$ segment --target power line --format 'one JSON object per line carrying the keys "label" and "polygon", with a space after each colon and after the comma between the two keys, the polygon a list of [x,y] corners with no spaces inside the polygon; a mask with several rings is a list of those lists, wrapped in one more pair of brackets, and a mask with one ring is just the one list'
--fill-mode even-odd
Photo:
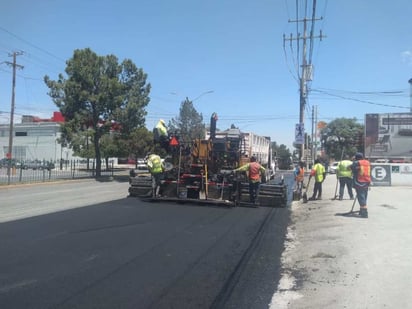
{"label": "power line", "polygon": [[0,26],[0,30],[4,31],[5,32],[23,42],[37,49],[56,59],[65,63],[65,60],[42,48],[22,38],[8,30]]}
{"label": "power line", "polygon": [[330,91],[341,92],[353,94],[367,95],[371,94],[375,95],[388,94],[388,95],[395,94],[407,94],[407,89],[403,90],[396,90],[376,91],[357,91],[343,90],[324,88],[319,88],[316,90]]}
{"label": "power line", "polygon": [[363,100],[354,98],[346,97],[342,95],[335,94],[329,93],[328,92],[316,89],[312,89],[312,91],[328,95],[333,97],[340,98],[340,99],[353,101],[366,104],[381,106],[398,108],[405,109],[409,109],[409,107],[396,105],[386,104],[373,102],[371,101]]}

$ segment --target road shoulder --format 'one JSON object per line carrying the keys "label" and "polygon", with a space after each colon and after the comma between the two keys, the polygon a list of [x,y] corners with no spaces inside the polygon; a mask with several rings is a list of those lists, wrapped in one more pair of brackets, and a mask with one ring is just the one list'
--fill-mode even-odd
{"label": "road shoulder", "polygon": [[[292,209],[291,223],[288,228],[288,233],[282,258],[282,276],[277,292],[272,299],[271,308],[407,308],[412,301],[412,297],[403,287],[412,286],[412,279],[407,275],[412,269],[409,259],[412,253],[412,226],[409,221],[412,214],[412,209],[408,203],[411,187],[373,187],[369,193],[369,219],[360,218],[357,214],[347,215],[354,203],[346,197],[343,201],[332,200],[335,190],[336,178],[329,176],[324,184],[324,200],[306,202],[293,202]],[[359,206],[356,202],[354,210],[359,210]]]}

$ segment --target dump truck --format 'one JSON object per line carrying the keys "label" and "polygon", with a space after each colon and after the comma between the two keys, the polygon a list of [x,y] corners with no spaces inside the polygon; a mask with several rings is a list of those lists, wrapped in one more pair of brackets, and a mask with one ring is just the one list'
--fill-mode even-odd
{"label": "dump truck", "polygon": [[[173,134],[169,136],[170,144],[168,148],[168,154],[164,160],[165,170],[160,191],[160,197],[152,198],[152,183],[150,174],[144,174],[132,172],[130,176],[129,196],[138,197],[148,201],[174,201],[182,203],[194,203],[211,204],[230,207],[235,206],[255,206],[249,203],[249,186],[247,173],[234,173],[235,169],[249,162],[251,156],[255,156],[260,163],[267,168],[268,174],[262,180],[258,198],[260,206],[285,207],[287,203],[287,195],[288,189],[282,178],[277,183],[270,172],[271,162],[270,139],[242,132],[238,129],[234,128],[221,132],[216,132],[217,113],[213,113],[211,118],[210,131],[206,139],[196,139],[188,145],[180,142],[178,136]],[[257,145],[252,144],[253,140],[258,141]]]}

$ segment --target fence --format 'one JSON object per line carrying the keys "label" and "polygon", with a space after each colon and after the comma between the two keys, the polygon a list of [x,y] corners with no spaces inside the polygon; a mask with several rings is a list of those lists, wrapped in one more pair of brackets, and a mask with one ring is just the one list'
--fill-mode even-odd
{"label": "fence", "polygon": [[[37,165],[14,164],[9,170],[8,166],[3,165],[0,169],[0,185],[27,183],[33,183],[72,179],[89,178],[96,178],[96,170],[93,162],[88,163],[84,160],[71,160],[73,161],[49,162],[44,165]],[[106,177],[112,177],[119,174],[123,174],[127,175],[128,170],[127,166],[115,166],[111,161],[107,167],[102,161],[101,176]]]}

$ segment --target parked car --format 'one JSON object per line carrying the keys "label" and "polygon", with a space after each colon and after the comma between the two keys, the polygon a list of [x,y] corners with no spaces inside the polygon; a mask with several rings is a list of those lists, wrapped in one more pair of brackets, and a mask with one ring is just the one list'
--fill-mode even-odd
{"label": "parked car", "polygon": [[52,162],[50,162],[46,161],[48,162],[43,162],[42,168],[44,169],[51,170],[55,168],[55,164]]}
{"label": "parked car", "polygon": [[31,169],[36,170],[41,168],[41,161],[25,161],[22,166],[23,169]]}
{"label": "parked car", "polygon": [[387,159],[377,159],[376,158],[375,163],[389,163],[389,160]]}
{"label": "parked car", "polygon": [[333,174],[335,174],[337,170],[339,162],[334,162],[330,165],[329,165],[328,169],[328,173]]}
{"label": "parked car", "polygon": [[20,168],[21,167],[21,163],[15,159],[10,159],[4,158],[0,160],[0,168],[3,168],[1,167],[7,168],[10,164],[10,167]]}
{"label": "parked car", "polygon": [[33,161],[27,161],[22,164],[22,168],[24,169],[43,170],[43,169],[50,170],[55,168],[55,164],[52,162],[35,160]]}
{"label": "parked car", "polygon": [[149,173],[149,171],[148,167],[146,163],[138,163],[136,167],[136,173],[140,174],[143,173]]}

